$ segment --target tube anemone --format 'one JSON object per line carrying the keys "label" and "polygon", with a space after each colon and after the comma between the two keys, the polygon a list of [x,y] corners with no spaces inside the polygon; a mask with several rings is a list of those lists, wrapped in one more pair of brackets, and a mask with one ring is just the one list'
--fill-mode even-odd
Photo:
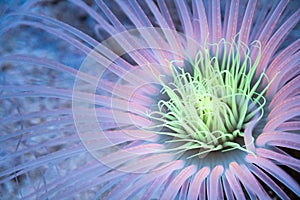
{"label": "tube anemone", "polygon": [[[79,23],[74,17],[70,20],[53,16],[49,11],[49,5],[46,1],[33,0],[16,3],[14,8],[6,9],[1,17],[1,42],[11,37],[22,42],[2,45],[0,99],[2,106],[0,110],[0,196],[4,199],[203,199],[296,199],[300,197],[299,177],[300,117],[300,40],[298,36],[300,13],[298,2],[280,0],[272,2],[235,0],[227,1],[194,1],[135,0],[107,2],[96,0],[91,4],[81,0],[68,0],[53,5],[69,5],[64,11],[68,17],[81,10],[86,21]],[[27,31],[31,32],[31,38],[23,34]],[[46,41],[52,45],[45,46],[41,41]]]}

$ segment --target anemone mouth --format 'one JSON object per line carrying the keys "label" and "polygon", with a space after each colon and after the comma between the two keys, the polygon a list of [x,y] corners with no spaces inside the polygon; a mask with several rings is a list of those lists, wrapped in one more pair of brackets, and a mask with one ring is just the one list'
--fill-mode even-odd
{"label": "anemone mouth", "polygon": [[[250,52],[247,46],[239,42],[228,43],[222,39],[218,45],[211,45],[199,51],[195,58],[189,60],[182,65],[180,62],[175,60],[170,62],[170,76],[166,77],[157,77],[162,87],[159,100],[157,102],[157,110],[150,113],[148,117],[155,121],[156,125],[150,128],[161,128],[156,133],[163,136],[166,144],[171,144],[167,150],[182,153],[189,151],[197,152],[188,157],[205,157],[209,152],[220,151],[224,152],[237,149],[242,151],[251,152],[247,147],[248,145],[244,139],[244,131],[248,123],[254,119],[260,119],[264,112],[264,106],[266,101],[263,95],[268,86],[263,89],[259,88],[261,82],[265,75],[263,72],[259,77],[255,77],[255,71],[260,59],[260,42],[253,43],[259,52],[254,59],[250,57]],[[214,48],[214,53],[209,52]],[[253,143],[254,138],[251,135]]]}

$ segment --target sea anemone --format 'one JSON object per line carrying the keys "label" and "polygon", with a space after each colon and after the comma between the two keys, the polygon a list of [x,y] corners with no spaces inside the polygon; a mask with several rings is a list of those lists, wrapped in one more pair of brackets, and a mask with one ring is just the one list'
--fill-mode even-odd
{"label": "sea anemone", "polygon": [[[66,17],[49,16],[49,1],[23,1],[2,12],[1,42],[13,34],[21,42],[3,46],[0,61],[2,66],[0,92],[1,111],[0,130],[0,163],[0,192],[3,199],[234,199],[295,199],[300,197],[299,177],[300,163],[298,152],[300,147],[300,50],[299,28],[300,14],[299,3],[281,0],[270,3],[255,0],[207,1],[122,0],[113,2],[72,0],[62,3],[69,6],[65,13],[72,16],[73,20]],[[79,9],[83,12],[84,26],[71,15]],[[28,49],[23,31],[32,34],[28,41],[36,43]]]}

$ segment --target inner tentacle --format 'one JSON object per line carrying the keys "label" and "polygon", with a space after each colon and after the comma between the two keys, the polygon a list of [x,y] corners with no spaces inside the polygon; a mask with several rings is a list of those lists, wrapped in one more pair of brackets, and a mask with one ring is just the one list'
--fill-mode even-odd
{"label": "inner tentacle", "polygon": [[[209,45],[205,48],[199,51],[196,57],[185,62],[184,66],[180,66],[177,61],[170,61],[171,76],[168,79],[161,76],[157,78],[162,87],[161,94],[168,97],[158,100],[157,109],[148,115],[152,120],[156,122],[155,128],[162,128],[156,133],[162,136],[166,136],[165,144],[174,144],[165,151],[173,151],[177,153],[182,153],[191,150],[197,150],[190,157],[198,156],[203,157],[209,153],[215,151],[228,151],[236,149],[249,152],[243,139],[244,135],[244,130],[248,123],[256,116],[260,119],[263,113],[263,108],[266,102],[264,95],[266,89],[259,89],[260,84],[265,75],[263,72],[259,77],[255,77],[255,71],[260,59],[260,43],[257,41],[251,48],[257,48],[259,52],[254,60],[250,58],[250,48],[241,42],[236,42],[228,43],[222,39],[218,45]],[[209,51],[212,46],[217,47],[214,54]]]}

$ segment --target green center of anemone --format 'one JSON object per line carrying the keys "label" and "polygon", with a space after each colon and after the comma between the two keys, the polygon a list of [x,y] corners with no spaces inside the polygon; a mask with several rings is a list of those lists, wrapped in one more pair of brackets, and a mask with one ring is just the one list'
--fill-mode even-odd
{"label": "green center of anemone", "polygon": [[[260,45],[255,45],[259,52],[254,61],[250,57],[250,49],[244,45],[234,43],[226,45],[221,48],[219,43],[216,47],[216,52],[213,57],[209,52],[209,48],[199,51],[195,58],[190,60],[187,65],[181,66],[176,65],[177,61],[170,62],[171,77],[166,81],[162,75],[158,79],[162,87],[161,93],[168,97],[163,100],[158,101],[158,109],[149,114],[149,117],[157,122],[155,128],[162,128],[156,133],[166,137],[166,144],[172,144],[168,150],[180,153],[186,152],[192,150],[194,153],[190,157],[198,156],[203,157],[209,153],[215,151],[226,151],[237,149],[244,151],[248,151],[245,144],[243,143],[244,129],[254,116],[258,115],[260,118],[263,114],[263,107],[265,103],[265,99],[263,95],[267,87],[263,90],[257,91],[264,75],[263,72],[256,80],[254,75],[260,59]],[[190,70],[186,70],[188,64]],[[218,52],[222,51],[222,55]]]}

